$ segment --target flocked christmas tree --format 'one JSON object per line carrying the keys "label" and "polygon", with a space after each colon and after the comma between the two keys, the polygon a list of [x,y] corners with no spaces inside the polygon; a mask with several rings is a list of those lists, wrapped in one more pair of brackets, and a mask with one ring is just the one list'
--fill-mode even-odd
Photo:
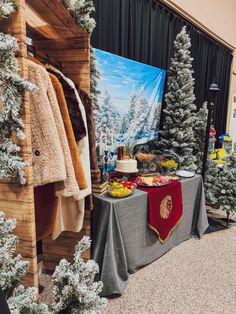
{"label": "flocked christmas tree", "polygon": [[66,260],[61,260],[59,266],[58,265],[52,277],[53,281],[53,294],[55,302],[54,301],[53,307],[56,313],[81,314],[93,314],[101,313],[107,304],[107,300],[99,296],[102,290],[103,286],[102,282],[94,282],[94,279],[99,270],[98,265],[92,260],[84,262],[81,256],[81,254],[89,248],[91,244],[91,242],[88,237],[83,237],[76,247],[75,252],[74,263],[70,263]]}
{"label": "flocked christmas tree", "polygon": [[206,133],[207,118],[208,112],[207,106],[207,102],[204,102],[202,108],[200,108],[195,117],[194,128],[193,126],[194,134],[194,142],[195,140],[194,152],[195,158],[196,156],[197,173],[201,173],[204,150],[205,137]]}
{"label": "flocked christmas tree", "polygon": [[37,305],[36,301],[37,293],[37,289],[33,288],[26,288],[20,284],[21,278],[28,272],[29,263],[21,260],[21,256],[15,254],[16,247],[17,241],[17,237],[12,233],[16,225],[16,219],[5,219],[3,212],[0,212],[0,286],[7,300],[8,305],[10,310],[12,314],[43,314],[52,313],[49,309],[47,305],[42,303]]}
{"label": "flocked christmas tree", "polygon": [[15,11],[16,5],[15,6],[15,1],[13,0],[1,0],[0,3],[0,20],[5,18],[9,17],[10,14]]}
{"label": "flocked christmas tree", "polygon": [[174,43],[173,57],[171,59],[171,63],[169,71],[167,86],[167,92],[165,96],[166,108],[164,112],[163,130],[160,131],[161,137],[161,145],[163,149],[171,150],[178,155],[181,168],[187,170],[196,170],[195,159],[193,152],[194,142],[193,125],[195,118],[196,107],[194,103],[195,99],[194,92],[194,83],[192,65],[193,60],[190,55],[190,51],[191,43],[190,38],[186,31],[186,27],[183,28],[179,34],[178,34]]}
{"label": "flocked christmas tree", "polygon": [[29,263],[21,259],[21,256],[16,254],[17,236],[12,233],[16,225],[16,219],[5,219],[4,213],[0,211],[0,286],[6,298],[9,307],[12,314],[96,314],[101,313],[107,304],[107,300],[99,296],[103,286],[102,282],[95,282],[94,279],[99,270],[98,266],[92,259],[84,263],[81,254],[90,247],[91,243],[88,237],[84,237],[78,244],[75,249],[74,263],[69,263],[66,259],[62,260],[52,276],[53,282],[53,292],[54,302],[51,306],[43,303],[36,303],[37,293],[37,289],[33,288],[26,288],[20,284],[21,278],[27,274]]}
{"label": "flocked christmas tree", "polygon": [[83,29],[90,33],[92,33],[93,30],[96,24],[95,20],[89,15],[95,10],[94,5],[92,0],[63,0],[64,3],[67,8],[75,20],[81,27]]}
{"label": "flocked christmas tree", "polygon": [[208,161],[208,169],[206,173],[205,185],[206,203],[211,206],[215,208],[220,208],[220,207],[228,212],[236,212],[236,150],[230,155],[225,158],[225,162],[221,168],[218,164],[211,160]]}
{"label": "flocked christmas tree", "polygon": [[19,66],[15,54],[18,49],[17,41],[16,38],[0,33],[0,109],[0,180],[4,180],[7,181],[13,178],[17,178],[21,184],[25,184],[24,169],[27,164],[20,156],[19,153],[21,149],[20,146],[14,143],[12,137],[14,136],[21,141],[25,139],[24,130],[24,125],[21,116],[23,111],[22,100],[22,92],[25,90],[33,91],[36,87],[32,84],[20,76],[19,71]]}

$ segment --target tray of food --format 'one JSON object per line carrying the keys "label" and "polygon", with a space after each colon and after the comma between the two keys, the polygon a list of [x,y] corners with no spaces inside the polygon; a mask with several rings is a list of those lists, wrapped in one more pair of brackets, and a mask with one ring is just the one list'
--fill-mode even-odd
{"label": "tray of food", "polygon": [[139,176],[136,180],[136,182],[138,186],[147,187],[159,187],[167,185],[171,183],[171,179],[165,176],[160,176],[156,175],[154,176]]}
{"label": "tray of food", "polygon": [[120,182],[113,182],[108,189],[108,195],[114,198],[122,198],[127,197],[133,194],[135,189],[137,186],[136,184],[130,181],[124,181]]}

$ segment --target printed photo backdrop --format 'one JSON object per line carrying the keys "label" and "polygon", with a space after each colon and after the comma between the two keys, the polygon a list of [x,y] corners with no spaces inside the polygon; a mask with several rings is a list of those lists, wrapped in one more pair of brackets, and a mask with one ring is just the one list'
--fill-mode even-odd
{"label": "printed photo backdrop", "polygon": [[98,105],[99,109],[95,111],[95,121],[97,133],[97,144],[100,145],[104,140],[104,136],[109,149],[123,144],[132,147],[136,144],[143,143],[156,137],[158,133],[160,120],[161,106],[163,95],[165,76],[166,71],[162,69],[157,68],[118,56],[98,49],[94,49],[98,69],[100,73],[100,79],[98,83],[98,87],[100,94],[98,97]]}

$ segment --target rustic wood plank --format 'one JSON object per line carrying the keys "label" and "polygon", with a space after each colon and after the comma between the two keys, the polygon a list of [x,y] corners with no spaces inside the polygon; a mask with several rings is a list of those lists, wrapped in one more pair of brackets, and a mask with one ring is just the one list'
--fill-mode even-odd
{"label": "rustic wood plank", "polygon": [[[76,23],[66,8],[59,1],[55,0],[42,0],[38,1],[32,0],[26,0],[27,6],[37,13],[39,17],[43,20],[45,20],[48,25],[55,30],[58,35],[58,38],[70,38],[75,36],[79,34],[83,34],[84,33],[81,29]],[[26,19],[30,19],[27,16]],[[40,28],[37,29],[40,31]],[[43,31],[45,32],[45,28]]]}
{"label": "rustic wood plank", "polygon": [[[0,210],[4,211],[7,217],[17,217],[17,226],[14,232],[19,236],[19,242],[17,246],[17,252],[21,254],[23,258],[27,258],[30,262],[30,272],[24,279],[25,282],[31,285],[38,287],[37,280],[36,246],[35,223],[34,210],[33,187],[30,183],[32,180],[32,166],[26,168],[26,177],[28,185],[22,187],[18,184],[14,183],[0,183]],[[21,70],[21,74],[26,78],[28,77],[27,65],[24,58],[26,55],[26,34],[25,11],[25,0],[17,0],[18,10],[8,19],[3,21],[4,27],[0,29],[16,37],[19,45],[19,51],[18,53]],[[25,130],[26,136],[26,140],[21,143],[22,151],[22,156],[26,157],[30,164],[32,160],[31,155],[30,112],[30,111],[27,93],[23,94],[23,110],[24,108],[23,120],[26,126]]]}
{"label": "rustic wood plank", "polygon": [[23,258],[33,259],[32,260],[36,257],[37,257],[36,250],[36,241],[26,241],[20,240],[17,245],[17,252],[23,256]]}
{"label": "rustic wood plank", "polygon": [[36,40],[34,38],[33,42],[35,46],[42,50],[70,50],[86,48],[89,49],[89,36],[87,33],[86,36],[71,38],[70,40],[64,39],[58,39],[52,40],[48,39]]}

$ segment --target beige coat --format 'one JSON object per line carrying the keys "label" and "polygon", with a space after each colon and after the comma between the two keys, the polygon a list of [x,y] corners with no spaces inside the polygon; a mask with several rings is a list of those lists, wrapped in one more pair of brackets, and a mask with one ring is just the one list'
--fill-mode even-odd
{"label": "beige coat", "polygon": [[57,99],[49,76],[45,68],[27,59],[29,75],[29,79],[38,86],[38,92],[30,94],[31,125],[32,135],[33,157],[34,185],[38,186],[53,182],[55,182],[55,191],[57,196],[74,197],[78,199],[79,188],[76,179],[69,147]]}

